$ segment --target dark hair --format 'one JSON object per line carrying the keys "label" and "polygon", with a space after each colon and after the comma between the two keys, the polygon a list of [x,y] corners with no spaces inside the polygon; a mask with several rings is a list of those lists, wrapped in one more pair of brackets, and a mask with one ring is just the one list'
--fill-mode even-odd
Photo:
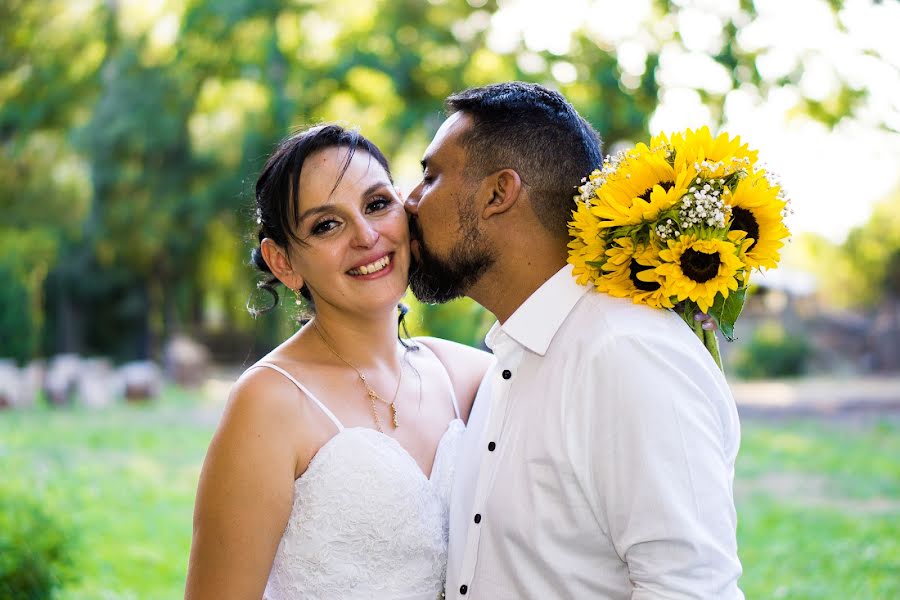
{"label": "dark hair", "polygon": [[[299,199],[298,185],[301,172],[305,161],[316,152],[335,147],[346,147],[348,151],[339,176],[332,191],[337,188],[356,151],[361,150],[367,153],[377,161],[391,178],[389,166],[386,158],[377,146],[358,132],[333,124],[323,124],[301,131],[282,141],[267,161],[256,183],[255,191],[256,217],[259,227],[257,238],[259,243],[267,237],[286,250],[292,240],[303,245],[304,241],[297,236]],[[276,287],[280,280],[272,276],[257,285],[274,298],[272,305],[262,309],[248,306],[248,310],[254,315],[269,311],[277,306],[279,299]],[[259,245],[251,251],[251,263],[260,271],[271,275],[271,271],[264,259]],[[301,292],[308,302],[313,301],[305,285]]]}
{"label": "dark hair", "polygon": [[460,141],[469,153],[467,169],[474,177],[481,177],[504,168],[514,169],[530,189],[534,210],[543,226],[554,235],[564,238],[575,205],[573,199],[581,180],[602,164],[601,137],[560,93],[536,84],[514,81],[470,89],[451,95],[445,103],[447,114],[462,112],[473,117],[473,126]]}

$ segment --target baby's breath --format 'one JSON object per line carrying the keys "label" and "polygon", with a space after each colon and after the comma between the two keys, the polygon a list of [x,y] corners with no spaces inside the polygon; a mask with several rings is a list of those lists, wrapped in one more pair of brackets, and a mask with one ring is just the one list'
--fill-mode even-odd
{"label": "baby's breath", "polygon": [[664,241],[671,239],[676,238],[680,235],[680,232],[675,221],[670,218],[668,218],[663,221],[657,223],[654,230],[659,238]]}
{"label": "baby's breath", "polygon": [[689,189],[687,194],[682,197],[679,209],[679,218],[682,228],[705,227],[724,228],[728,212],[728,208],[723,199],[729,192],[722,179],[714,180],[705,180],[699,177]]}

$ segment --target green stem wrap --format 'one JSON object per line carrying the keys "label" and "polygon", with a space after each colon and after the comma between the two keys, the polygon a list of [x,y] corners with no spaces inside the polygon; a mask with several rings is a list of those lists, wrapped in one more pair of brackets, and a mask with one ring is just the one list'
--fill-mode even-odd
{"label": "green stem wrap", "polygon": [[683,319],[707,349],[719,368],[724,374],[724,368],[722,363],[718,340],[715,331],[706,330],[702,328],[702,322],[695,320],[694,315],[699,308],[690,301],[687,301],[681,314]]}

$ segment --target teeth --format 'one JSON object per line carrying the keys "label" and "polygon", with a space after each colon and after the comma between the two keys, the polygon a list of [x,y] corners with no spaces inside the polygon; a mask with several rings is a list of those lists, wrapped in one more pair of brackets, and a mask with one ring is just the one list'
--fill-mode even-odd
{"label": "teeth", "polygon": [[385,256],[380,259],[370,264],[359,267],[350,271],[351,274],[367,274],[374,273],[383,269],[391,262],[389,256]]}

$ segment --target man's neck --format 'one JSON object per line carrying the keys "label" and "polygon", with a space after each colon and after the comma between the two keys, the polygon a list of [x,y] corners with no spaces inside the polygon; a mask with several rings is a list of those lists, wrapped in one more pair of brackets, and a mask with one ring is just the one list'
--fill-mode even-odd
{"label": "man's neck", "polygon": [[502,324],[539,288],[566,264],[567,252],[553,247],[545,248],[535,246],[521,253],[506,249],[491,269],[468,291],[467,295],[495,315],[498,321]]}

